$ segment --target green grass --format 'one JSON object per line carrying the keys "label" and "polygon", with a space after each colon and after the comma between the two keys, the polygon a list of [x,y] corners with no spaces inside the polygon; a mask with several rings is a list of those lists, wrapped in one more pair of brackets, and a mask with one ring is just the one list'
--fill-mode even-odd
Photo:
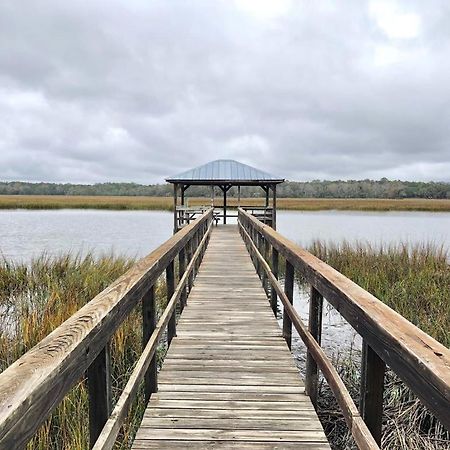
{"label": "green grass", "polygon": [[[116,210],[173,210],[173,197],[118,196],[57,196],[21,195],[0,195],[0,209],[93,209]],[[279,198],[276,203],[279,210],[296,210],[309,211],[332,210],[379,211],[423,211],[450,212],[450,199],[360,199],[331,199],[309,198]],[[186,203],[190,206],[211,205],[211,198],[188,198]],[[255,206],[264,204],[264,198],[247,198],[241,200],[240,205],[251,205]],[[237,206],[238,202],[236,198],[227,199],[229,207]],[[222,205],[222,198],[216,197],[214,204],[219,207]]]}

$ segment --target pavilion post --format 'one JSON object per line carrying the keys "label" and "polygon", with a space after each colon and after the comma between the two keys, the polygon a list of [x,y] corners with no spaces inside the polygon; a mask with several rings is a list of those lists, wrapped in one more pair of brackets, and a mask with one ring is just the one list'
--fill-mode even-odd
{"label": "pavilion post", "polygon": [[265,207],[268,208],[269,206],[269,188],[270,190],[269,186],[267,186],[264,188],[266,195],[266,200]]}
{"label": "pavilion post", "polygon": [[181,190],[181,206],[184,206],[185,204],[185,191],[186,191],[188,186],[182,185]]}
{"label": "pavilion post", "polygon": [[174,235],[178,230],[178,226],[177,207],[177,192],[178,184],[176,183],[174,183],[173,200],[174,198]]}
{"label": "pavilion post", "polygon": [[224,216],[223,219],[223,223],[226,224],[227,210],[227,190],[225,186],[223,188],[224,199],[223,197],[223,212]]}
{"label": "pavilion post", "polygon": [[272,187],[273,193],[272,208],[272,227],[275,231],[276,229],[276,184],[273,184]]}

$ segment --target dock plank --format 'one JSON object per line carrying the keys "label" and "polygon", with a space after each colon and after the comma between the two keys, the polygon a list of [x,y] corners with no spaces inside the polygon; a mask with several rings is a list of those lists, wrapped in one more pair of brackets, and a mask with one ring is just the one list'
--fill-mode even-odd
{"label": "dock plank", "polygon": [[132,448],[138,450],[158,448],[229,449],[266,449],[301,448],[319,450],[330,448],[320,422],[309,398],[305,394],[302,380],[282,336],[278,324],[271,311],[268,300],[236,226],[228,225],[215,228],[184,310],[177,325],[177,333],[167,354],[159,378],[159,391],[151,397]]}

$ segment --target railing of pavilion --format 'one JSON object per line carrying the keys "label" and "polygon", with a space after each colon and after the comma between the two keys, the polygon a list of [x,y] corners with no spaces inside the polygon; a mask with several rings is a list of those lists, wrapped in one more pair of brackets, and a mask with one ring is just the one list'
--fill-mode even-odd
{"label": "railing of pavilion", "polygon": [[[9,367],[0,376],[0,449],[23,448],[44,421],[76,383],[87,374],[90,413],[89,422],[91,448],[108,449],[112,448],[132,402],[139,390],[140,382],[144,382],[146,400],[157,390],[157,373],[156,352],[159,341],[167,329],[168,346],[176,332],[176,308],[184,306],[208,242],[212,224],[212,209],[184,228],[139,262]],[[143,350],[123,391],[112,412],[109,343],[114,333],[140,302],[142,303],[143,325]],[[156,323],[155,284],[164,273],[167,286],[167,306]],[[179,281],[175,287],[175,261],[178,257]]]}
{"label": "railing of pavilion", "polygon": [[[409,387],[446,428],[450,430],[450,351],[445,347],[342,274],[261,222],[242,209],[239,209],[239,227],[263,284],[267,290],[273,311],[276,315],[278,296],[283,304],[283,336],[291,348],[292,324],[307,347],[307,359],[305,388],[313,403],[317,407],[319,368],[327,381],[339,404],[347,424],[359,448],[364,449],[377,449],[381,441],[385,366],[389,366]],[[363,338],[361,377],[361,398],[358,410],[343,382],[320,346],[323,302],[324,297]],[[308,328],[303,322],[293,305],[293,287],[296,270],[311,286]],[[278,281],[279,261],[280,255],[286,261],[284,289]]]}

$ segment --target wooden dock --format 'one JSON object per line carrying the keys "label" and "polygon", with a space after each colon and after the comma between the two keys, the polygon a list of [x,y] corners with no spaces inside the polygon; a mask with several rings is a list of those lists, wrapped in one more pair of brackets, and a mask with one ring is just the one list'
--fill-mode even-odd
{"label": "wooden dock", "polygon": [[177,327],[177,335],[173,340],[158,378],[159,393],[153,393],[132,449],[169,448],[283,448],[330,449],[319,420],[309,398],[305,393],[301,379],[274,315],[248,252],[236,226],[228,225],[214,228],[194,285]]}
{"label": "wooden dock", "polygon": [[[290,448],[323,449],[330,448],[313,406],[320,401],[319,380],[323,376],[335,398],[356,446],[361,450],[379,450],[381,446],[385,371],[387,366],[403,381],[445,428],[450,429],[450,350],[401,316],[345,276],[274,230],[275,216],[270,227],[242,208],[238,208],[238,226],[215,226],[215,216],[212,208],[180,230],[98,294],[39,343],[14,362],[0,374],[0,450],[24,449],[49,416],[73,388],[86,379],[89,407],[89,446],[94,450],[111,450],[117,446],[128,445],[135,429],[127,419],[131,408],[139,400],[149,402],[132,449]],[[359,407],[355,403],[341,377],[321,346],[322,313],[326,300],[363,337]],[[142,318],[142,349],[120,394],[113,404],[112,387],[111,341],[126,319],[139,310]],[[293,288],[298,274],[310,285],[309,315],[307,325],[293,306]],[[289,350],[294,329],[307,348],[304,387]],[[170,345],[161,372],[157,373],[157,351],[162,341]],[[280,328],[274,313],[281,304],[283,322]],[[161,308],[161,286],[166,294],[168,303]],[[57,438],[58,430],[49,422],[53,438]],[[183,310],[177,324],[177,312]],[[283,272],[282,283],[277,277]]]}

